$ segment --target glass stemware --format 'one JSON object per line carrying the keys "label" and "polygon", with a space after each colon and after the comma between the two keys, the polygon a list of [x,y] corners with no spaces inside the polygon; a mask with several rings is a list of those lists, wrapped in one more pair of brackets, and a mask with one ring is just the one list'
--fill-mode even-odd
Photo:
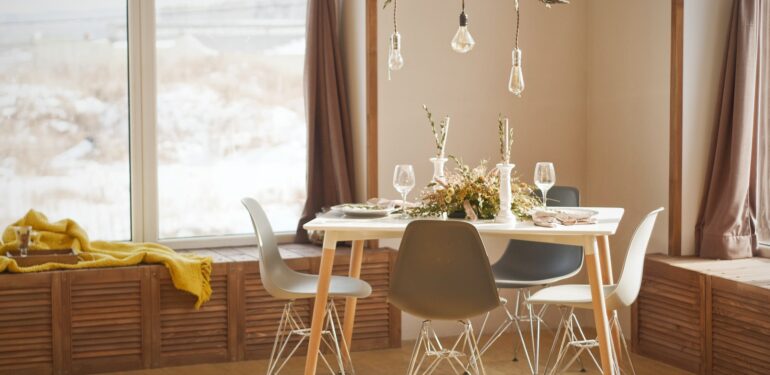
{"label": "glass stemware", "polygon": [[555,175],[555,171],[553,163],[549,162],[538,162],[535,167],[534,178],[534,182],[537,187],[541,190],[543,197],[543,208],[545,209],[547,206],[547,192],[555,183],[556,176]]}
{"label": "glass stemware", "polygon": [[393,187],[402,195],[402,218],[408,218],[406,207],[407,197],[408,193],[415,187],[415,175],[412,165],[404,164],[400,165],[396,165],[393,178]]}

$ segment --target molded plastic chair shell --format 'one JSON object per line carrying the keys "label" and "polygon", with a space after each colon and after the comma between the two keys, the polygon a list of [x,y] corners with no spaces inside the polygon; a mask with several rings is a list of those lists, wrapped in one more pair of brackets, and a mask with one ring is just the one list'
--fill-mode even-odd
{"label": "molded plastic chair shell", "polygon": [[[287,299],[310,298],[315,297],[319,276],[301,273],[292,270],[282,259],[272,228],[264,211],[256,200],[249,198],[245,198],[241,201],[249,212],[258,242],[260,277],[265,288],[274,298]],[[370,285],[362,280],[339,276],[332,276],[330,283],[329,296],[334,297],[352,297],[363,298],[369,296],[372,290]]]}
{"label": "molded plastic chair shell", "polygon": [[[661,207],[649,213],[642,221],[635,231],[630,242],[623,269],[617,284],[604,286],[606,305],[609,310],[614,310],[632,305],[638,296],[642,281],[644,258],[657,216],[664,209]],[[561,285],[542,289],[534,294],[528,299],[528,303],[539,304],[556,304],[585,309],[592,309],[592,297],[589,285]]]}
{"label": "molded plastic chair shell", "polygon": [[[492,267],[498,288],[525,288],[548,284],[574,276],[582,267],[584,257],[582,247],[567,245],[542,243],[518,240],[511,240],[503,255]],[[576,207],[580,204],[578,188],[565,186],[554,186],[548,191],[549,207]],[[535,193],[540,196],[539,190]]]}
{"label": "molded plastic chair shell", "polygon": [[419,220],[409,223],[403,237],[391,280],[389,298],[390,302],[402,310],[418,317],[429,320],[463,320],[489,311],[499,306],[499,298],[485,248],[475,227],[469,223],[458,221]]}

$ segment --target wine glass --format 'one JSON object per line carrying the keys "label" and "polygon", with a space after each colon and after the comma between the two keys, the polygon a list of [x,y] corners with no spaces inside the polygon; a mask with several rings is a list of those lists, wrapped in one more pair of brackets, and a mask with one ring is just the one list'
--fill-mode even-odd
{"label": "wine glass", "polygon": [[411,189],[412,190],[415,185],[415,175],[412,165],[404,164],[400,164],[395,167],[393,179],[393,187],[402,195],[402,218],[409,218],[406,209],[407,195]]}
{"label": "wine glass", "polygon": [[543,208],[545,209],[547,206],[547,192],[555,183],[555,171],[553,163],[549,162],[538,162],[535,167],[534,178],[535,185],[541,190],[543,197]]}

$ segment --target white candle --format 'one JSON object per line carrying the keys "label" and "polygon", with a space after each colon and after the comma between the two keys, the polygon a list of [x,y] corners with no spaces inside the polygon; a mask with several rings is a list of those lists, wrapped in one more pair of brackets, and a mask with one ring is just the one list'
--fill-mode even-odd
{"label": "white candle", "polygon": [[505,163],[508,164],[510,160],[510,150],[509,133],[510,135],[509,128],[509,122],[508,118],[505,118],[504,127],[504,153]]}
{"label": "white candle", "polygon": [[444,129],[443,135],[443,139],[441,147],[441,152],[440,157],[443,158],[445,157],[445,148],[446,142],[448,138],[448,134],[450,123],[450,119],[447,115],[447,117],[445,117],[445,123],[446,125]]}

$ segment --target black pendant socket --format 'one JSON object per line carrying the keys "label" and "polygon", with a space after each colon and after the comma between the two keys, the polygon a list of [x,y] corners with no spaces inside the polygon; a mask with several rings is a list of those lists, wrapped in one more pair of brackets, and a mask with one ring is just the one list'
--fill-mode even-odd
{"label": "black pendant socket", "polygon": [[460,26],[467,26],[468,20],[468,18],[465,12],[463,10],[460,15]]}

